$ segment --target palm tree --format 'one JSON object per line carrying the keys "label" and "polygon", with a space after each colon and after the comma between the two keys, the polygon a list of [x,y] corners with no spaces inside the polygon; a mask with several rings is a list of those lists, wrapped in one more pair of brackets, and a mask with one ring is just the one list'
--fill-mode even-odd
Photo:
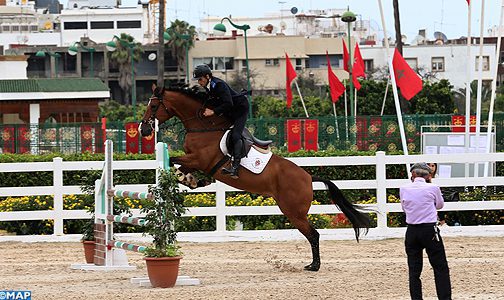
{"label": "palm tree", "polygon": [[[463,87],[453,91],[454,93],[455,102],[457,109],[460,114],[465,114],[466,89],[467,88]],[[491,87],[487,84],[483,84],[481,92],[482,93],[481,102],[481,112],[488,114],[490,103],[491,91]],[[475,113],[477,104],[477,87],[478,83],[476,79],[470,83],[471,107],[471,111]]]}
{"label": "palm tree", "polygon": [[132,58],[134,62],[138,62],[141,56],[144,51],[142,47],[141,43],[135,42],[134,38],[130,35],[125,33],[120,33],[120,39],[115,39],[116,49],[115,51],[109,53],[111,62],[117,64],[119,71],[118,83],[124,93],[123,101],[122,102],[126,104],[131,103],[131,96],[133,82],[132,81]]}
{"label": "palm tree", "polygon": [[170,47],[172,55],[178,62],[177,71],[177,78],[180,82],[180,72],[182,69],[186,71],[185,69],[187,65],[186,62],[186,49],[194,48],[194,39],[196,35],[196,31],[195,26],[191,25],[187,22],[176,19],[175,21],[172,21],[170,27],[168,27],[167,31],[170,36],[167,46]]}

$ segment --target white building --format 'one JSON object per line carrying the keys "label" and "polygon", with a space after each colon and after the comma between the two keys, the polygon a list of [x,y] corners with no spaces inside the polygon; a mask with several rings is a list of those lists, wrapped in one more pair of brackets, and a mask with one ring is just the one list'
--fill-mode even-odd
{"label": "white building", "polygon": [[[438,79],[448,79],[455,88],[460,88],[464,87],[467,80],[467,64],[470,63],[471,76],[471,80],[477,80],[479,75],[477,71],[478,61],[476,58],[479,53],[479,45],[473,45],[471,48],[471,59],[467,60],[467,46],[464,44],[446,44],[444,45],[430,45],[404,46],[403,51],[403,56],[410,66],[414,69],[419,69],[424,73],[428,73]],[[360,49],[367,69],[374,68],[387,67],[385,51],[384,47],[377,47],[361,46]],[[495,54],[495,45],[489,44],[483,45],[483,68],[482,77],[484,81],[489,81],[493,79],[492,75],[497,65]],[[390,48],[392,56],[394,48]]]}

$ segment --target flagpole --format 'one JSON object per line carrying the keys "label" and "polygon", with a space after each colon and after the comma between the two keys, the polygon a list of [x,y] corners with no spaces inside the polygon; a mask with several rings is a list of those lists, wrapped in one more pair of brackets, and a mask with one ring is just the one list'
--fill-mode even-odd
{"label": "flagpole", "polygon": [[[480,28],[479,54],[478,69],[479,72],[478,77],[477,97],[476,118],[476,135],[475,139],[476,147],[476,153],[479,153],[479,143],[481,127],[481,120],[482,84],[482,79],[483,73],[482,75],[483,57],[483,45],[484,23],[484,4],[485,0],[481,0],[481,5]],[[474,177],[479,177],[479,163],[475,161],[474,166]]]}
{"label": "flagpole", "polygon": [[387,99],[389,85],[390,81],[390,78],[388,78],[385,92],[383,101],[382,106],[381,112],[380,116],[383,116],[384,112],[386,97]]}
{"label": "flagpole", "polygon": [[[392,62],[392,58],[389,54],[389,46],[385,21],[381,0],[378,0],[379,7],[382,23],[384,33],[384,37],[386,52],[389,68],[390,76],[392,83],[392,87],[394,98],[398,123],[400,131],[402,146],[404,155],[409,156],[408,151],[406,143],[405,133],[403,123],[401,110],[398,95],[393,66]],[[409,178],[409,165],[410,164],[406,163],[406,170],[407,178]]]}
{"label": "flagpole", "polygon": [[[504,0],[502,0],[501,7],[501,12],[498,30],[497,41],[496,53],[495,57],[496,61],[493,77],[491,95],[490,106],[488,120],[487,136],[486,145],[486,153],[490,153],[493,125],[493,120],[494,108],[496,93],[497,71],[499,66],[500,56],[501,41],[502,33],[501,29],[503,25],[504,12],[503,7],[504,9]],[[484,177],[488,177],[489,167],[489,162],[485,162],[484,169]]]}
{"label": "flagpole", "polygon": [[356,117],[357,115],[357,90],[355,87],[354,92],[354,102],[355,106],[354,110]]}
{"label": "flagpole", "polygon": [[344,101],[345,113],[345,118],[346,136],[346,140],[347,142],[349,138],[348,119],[347,102],[347,95],[346,88],[346,84],[344,84],[345,86],[344,98],[345,102]]}
{"label": "flagpole", "polygon": [[335,121],[335,125],[337,140],[340,140],[339,131],[338,123],[337,120],[336,107],[334,102],[332,103],[334,115]]}
{"label": "flagpole", "polygon": [[[471,97],[471,65],[472,67],[471,58],[471,46],[472,42],[471,25],[471,4],[469,0],[468,5],[468,24],[467,47],[467,60],[466,88],[465,123],[465,153],[468,153],[469,146],[470,140],[469,138],[470,134],[470,117],[471,111],[470,107]],[[469,173],[469,165],[467,162],[465,165],[465,177],[468,177]]]}
{"label": "flagpole", "polygon": [[303,107],[305,112],[306,118],[310,118],[309,117],[304,101],[298,85],[297,82],[296,78],[294,81],[296,87],[301,100],[302,104]]}

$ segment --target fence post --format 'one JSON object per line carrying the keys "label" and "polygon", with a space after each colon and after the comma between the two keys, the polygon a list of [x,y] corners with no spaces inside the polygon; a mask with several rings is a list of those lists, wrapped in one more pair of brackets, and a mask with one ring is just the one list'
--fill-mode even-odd
{"label": "fence post", "polygon": [[217,213],[216,218],[216,231],[218,232],[222,232],[226,231],[226,193],[224,187],[225,184],[219,181],[216,181],[216,209]]}
{"label": "fence post", "polygon": [[387,229],[387,204],[386,181],[386,160],[385,152],[381,151],[376,151],[376,166],[377,198],[377,205],[378,209],[377,218],[377,228],[380,232],[385,233]]}
{"label": "fence post", "polygon": [[54,224],[54,235],[62,235],[64,234],[63,201],[63,172],[62,168],[63,158],[57,157],[53,159],[53,186],[54,190],[53,197]]}

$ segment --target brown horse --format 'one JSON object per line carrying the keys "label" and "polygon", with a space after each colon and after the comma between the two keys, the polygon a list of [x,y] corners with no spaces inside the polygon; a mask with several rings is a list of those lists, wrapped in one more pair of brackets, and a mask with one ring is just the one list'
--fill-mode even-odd
{"label": "brown horse", "polygon": [[308,221],[307,216],[313,197],[312,182],[323,182],[328,188],[333,202],[345,215],[353,225],[357,242],[364,227],[366,233],[371,224],[367,215],[358,211],[354,205],[347,200],[336,185],[329,180],[312,176],[294,163],[274,154],[262,173],[255,174],[243,168],[240,169],[239,179],[235,179],[223,174],[219,170],[215,173],[215,167],[224,157],[219,147],[219,142],[225,131],[230,125],[230,121],[221,116],[203,117],[202,113],[206,102],[197,97],[193,90],[186,88],[167,90],[153,87],[154,94],[149,101],[148,106],[140,126],[142,136],[151,135],[156,118],[160,124],[175,116],[181,121],[186,131],[184,147],[185,155],[173,159],[173,163],[179,164],[187,169],[196,169],[212,175],[215,179],[233,187],[253,193],[270,196],[274,198],[282,212],[290,221],[307,239],[311,245],[313,260],[309,265],[305,266],[305,270],[318,271],[320,267],[319,242],[319,233]]}

